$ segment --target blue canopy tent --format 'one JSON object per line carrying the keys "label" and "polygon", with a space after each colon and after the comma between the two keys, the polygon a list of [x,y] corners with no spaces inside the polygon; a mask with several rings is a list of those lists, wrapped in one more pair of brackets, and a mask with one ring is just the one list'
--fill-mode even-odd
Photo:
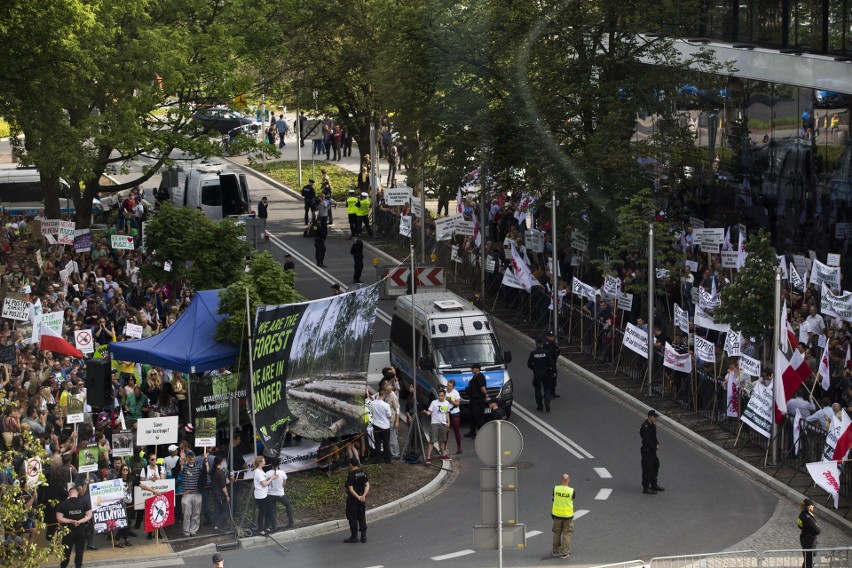
{"label": "blue canopy tent", "polygon": [[207,290],[196,293],[186,311],[169,327],[160,333],[149,338],[110,343],[109,348],[110,355],[113,359],[151,365],[186,373],[204,372],[235,365],[240,348],[231,342],[220,342],[215,339],[217,323],[227,316],[218,314],[219,290]]}

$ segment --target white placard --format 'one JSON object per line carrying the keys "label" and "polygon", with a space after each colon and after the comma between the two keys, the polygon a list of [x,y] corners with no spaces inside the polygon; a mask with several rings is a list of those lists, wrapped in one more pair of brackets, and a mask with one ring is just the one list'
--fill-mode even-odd
{"label": "white placard", "polygon": [[[175,479],[161,479],[156,481],[141,481],[141,483],[152,490],[162,493],[175,490]],[[137,484],[134,488],[134,510],[143,510],[145,506],[145,500],[153,495],[153,492],[142,488]]]}
{"label": "white placard", "polygon": [[619,291],[616,297],[617,299],[617,308],[624,311],[628,311],[628,312],[632,310],[633,294],[623,292]]}
{"label": "white placard", "polygon": [[412,188],[405,186],[396,186],[398,187],[385,189],[384,194],[384,198],[386,206],[402,206],[407,204],[412,192]]}
{"label": "white placard", "polygon": [[60,220],[41,220],[41,234],[46,237],[53,236],[57,236],[59,232]]}
{"label": "white placard", "polygon": [[827,260],[826,265],[834,267],[840,266],[841,255],[836,253],[827,253]]}
{"label": "white placard", "polygon": [[740,419],[760,434],[770,439],[772,422],[774,414],[773,405],[773,391],[772,387],[763,385],[761,381],[757,381],[754,385],[754,389],[749,399],[749,401]]}
{"label": "white placard", "polygon": [[61,337],[62,335],[63,318],[64,318],[63,312],[50,312],[41,314],[41,326],[50,328],[57,335]]}
{"label": "white placard", "polygon": [[525,245],[527,249],[537,253],[542,253],[544,250],[544,233],[535,229],[531,229],[525,232]]}
{"label": "white placard", "polygon": [[419,218],[422,218],[423,214],[422,206],[422,202],[420,198],[416,197],[410,197],[411,207],[411,214]]}
{"label": "white placard", "polygon": [[703,229],[705,225],[703,220],[695,217],[690,216],[692,217],[688,218],[690,219],[690,225],[694,228],[701,228]]}
{"label": "white placard", "polygon": [[648,333],[633,324],[628,322],[625,331],[623,341],[623,346],[643,357],[647,359],[648,357]]}
{"label": "white placard", "polygon": [[4,298],[2,310],[2,317],[18,321],[28,321],[32,304],[24,300],[8,297]]}
{"label": "white placard", "polygon": [[439,241],[449,240],[452,236],[456,221],[460,215],[455,215],[438,219],[435,220],[436,236],[436,240]]}
{"label": "white placard", "polygon": [[793,263],[799,274],[803,274],[808,271],[808,265],[803,255],[793,255]]}
{"label": "white placard", "polygon": [[124,235],[111,235],[111,248],[114,250],[134,250],[134,244],[132,236]]}
{"label": "white placard", "polygon": [[168,417],[146,418],[140,418],[137,422],[137,436],[136,443],[138,446],[174,444],[178,441],[178,416],[170,416]]}
{"label": "white placard", "polygon": [[742,353],[740,353],[739,365],[741,372],[753,377],[760,377],[761,371],[761,365],[760,361]]}
{"label": "white placard", "polygon": [[172,270],[172,262],[170,261],[165,261],[163,266],[163,270],[167,272],[171,272]]}
{"label": "white placard", "polygon": [[574,229],[571,234],[571,247],[581,252],[587,252],[588,248],[588,239],[583,233],[576,229]]}
{"label": "white placard", "polygon": [[724,324],[716,323],[713,318],[696,305],[695,309],[694,322],[695,326],[718,331],[727,332],[730,328],[728,324]]}
{"label": "white placard", "polygon": [[406,237],[411,237],[412,221],[411,216],[404,215],[400,217],[399,234]]}
{"label": "white placard", "polygon": [[684,262],[685,266],[689,268],[690,272],[695,273],[699,272],[698,271],[698,265],[697,261],[685,260]]}
{"label": "white placard", "polygon": [[738,251],[721,251],[721,264],[722,268],[734,269],[737,267]]}
{"label": "white placard", "polygon": [[490,256],[486,256],[486,263],[485,267],[487,273],[494,273],[496,266],[496,261]]}
{"label": "white placard", "polygon": [[835,228],[835,240],[841,240],[845,239],[848,233],[849,229],[849,223],[845,222],[840,223],[836,223]]}
{"label": "white placard", "polygon": [[688,353],[679,354],[667,341],[665,345],[663,365],[668,368],[685,373],[690,373],[692,370],[692,355]]}
{"label": "white placard", "polygon": [[86,354],[94,353],[94,344],[91,330],[85,329],[81,330],[75,331],[75,342],[77,349]]}
{"label": "white placard", "polygon": [[475,229],[475,225],[474,221],[467,221],[463,219],[455,221],[454,228],[455,234],[459,235],[468,236],[473,236]]}
{"label": "white placard", "polygon": [[137,339],[141,338],[143,329],[141,325],[128,323],[125,326],[124,333],[125,337]]}
{"label": "white placard", "polygon": [[59,222],[57,242],[62,245],[74,245],[74,241],[76,224],[74,221],[63,221],[65,220]]}

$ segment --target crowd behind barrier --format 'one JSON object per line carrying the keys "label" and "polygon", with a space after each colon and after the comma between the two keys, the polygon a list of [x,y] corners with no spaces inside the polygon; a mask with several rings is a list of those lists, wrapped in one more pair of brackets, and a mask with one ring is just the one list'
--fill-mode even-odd
{"label": "crowd behind barrier", "polygon": [[[743,347],[752,357],[763,361],[762,377],[743,376],[738,393],[737,416],[728,416],[726,378],[729,368],[739,376],[738,357],[728,357],[724,350],[726,333],[694,326],[693,315],[703,301],[692,294],[701,291],[717,293],[735,277],[734,269],[723,269],[721,256],[700,254],[690,239],[683,239],[688,264],[682,275],[657,281],[658,293],[654,308],[660,331],[648,334],[655,338],[654,373],[651,382],[653,395],[670,402],[669,416],[681,417],[696,415],[714,427],[729,432],[729,450],[738,454],[749,444],[767,452],[771,441],[739,420],[757,380],[772,384],[772,357],[763,338],[745,338]],[[379,207],[376,211],[376,236],[406,251],[413,242],[418,256],[425,241],[425,257],[446,270],[449,287],[471,298],[483,308],[509,319],[509,323],[541,337],[552,328],[551,272],[546,269],[553,250],[550,240],[549,211],[548,207],[529,208],[529,216],[543,232],[543,253],[533,253],[525,248],[524,228],[518,221],[528,215],[515,215],[521,196],[499,196],[489,209],[487,226],[480,232],[486,237],[485,297],[479,298],[482,274],[480,250],[475,236],[454,236],[448,240],[437,240],[434,219],[428,214],[425,239],[421,235],[422,220],[412,217],[410,236],[400,235],[400,216],[409,214],[408,207]],[[574,250],[565,246],[570,230],[562,230],[558,248],[559,337],[590,360],[629,380],[631,390],[647,392],[647,360],[622,346],[626,323],[642,326],[647,309],[647,294],[633,294],[630,309],[625,311],[603,289],[603,276]],[[820,288],[805,281],[795,290],[788,275],[782,292],[791,329],[801,343],[801,350],[813,373],[803,387],[805,399],[812,397],[817,408],[834,403],[840,404],[843,412],[852,413],[852,366],[847,355],[852,337],[849,322],[820,316]],[[805,463],[821,461],[827,430],[817,423],[802,421],[800,445],[793,448],[793,418],[786,415],[779,431],[782,465],[808,476]],[[693,362],[693,373],[676,372],[663,366],[663,347],[668,340],[679,353],[693,352],[695,334],[712,342],[715,350],[714,364]],[[512,268],[507,236],[526,257],[530,271],[540,285],[526,289],[503,285],[503,272]],[[840,496],[852,499],[852,463],[846,462],[841,465]],[[647,278],[628,258],[625,267],[617,277],[622,287],[631,280],[641,282]],[[690,316],[688,335],[674,327],[674,304],[680,304]],[[823,392],[817,370],[823,353],[827,351],[831,385]],[[572,280],[580,278],[598,292],[594,301],[574,293]],[[478,204],[465,202],[459,207],[470,221],[479,214]],[[688,236],[693,229],[685,226],[672,227]],[[495,211],[506,211],[502,218],[494,219]],[[782,475],[780,466],[770,472]],[[793,268],[790,254],[785,261]]]}

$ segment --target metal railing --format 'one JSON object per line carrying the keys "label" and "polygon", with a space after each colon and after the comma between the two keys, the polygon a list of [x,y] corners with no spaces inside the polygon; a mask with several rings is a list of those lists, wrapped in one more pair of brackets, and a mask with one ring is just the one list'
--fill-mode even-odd
{"label": "metal railing", "polygon": [[656,557],[651,559],[647,565],[651,568],[756,568],[760,566],[760,554],[752,549],[743,551],[723,552],[716,553],[674,556]]}

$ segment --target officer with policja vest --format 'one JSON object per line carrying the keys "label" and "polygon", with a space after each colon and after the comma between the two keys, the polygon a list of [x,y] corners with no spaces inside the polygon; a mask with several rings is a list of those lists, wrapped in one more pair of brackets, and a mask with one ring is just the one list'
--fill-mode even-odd
{"label": "officer with policja vest", "polygon": [[573,501],[575,494],[575,489],[569,486],[570,478],[569,474],[565,473],[561,476],[560,484],[555,486],[553,490],[551,515],[553,520],[552,531],[553,535],[552,556],[564,559],[570,557],[570,544],[573,531],[574,509]]}
{"label": "officer with policja vest", "polygon": [[361,227],[365,229],[370,237],[374,235],[369,223],[369,218],[371,203],[368,194],[365,192],[361,192],[358,204],[359,234]]}
{"label": "officer with policja vest", "polygon": [[360,234],[359,204],[359,200],[355,193],[355,189],[350,189],[348,192],[348,196],[346,200],[346,207],[350,229],[350,239]]}

